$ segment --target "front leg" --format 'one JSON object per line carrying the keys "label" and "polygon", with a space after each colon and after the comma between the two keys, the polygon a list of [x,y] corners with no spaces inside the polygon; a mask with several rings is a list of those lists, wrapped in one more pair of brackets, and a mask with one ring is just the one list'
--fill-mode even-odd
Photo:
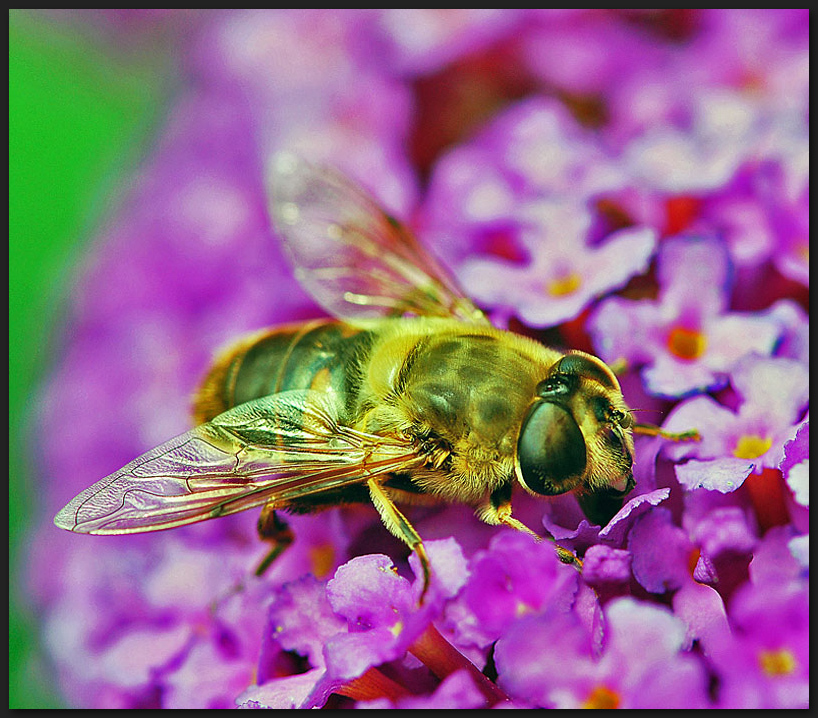
{"label": "front leg", "polygon": [[[491,494],[485,504],[477,507],[476,514],[481,520],[490,525],[504,525],[533,537],[536,541],[540,541],[544,538],[512,516],[511,495],[511,483],[502,486]],[[556,554],[562,563],[575,565],[579,570],[582,566],[582,561],[570,551],[557,544],[553,537],[544,537],[555,543]]]}
{"label": "front leg", "polygon": [[423,586],[419,602],[422,604],[430,584],[431,571],[427,554],[421,538],[409,521],[395,505],[376,477],[372,477],[367,482],[372,502],[380,515],[385,526],[393,535],[404,541],[411,550],[415,552],[420,561],[423,573]]}

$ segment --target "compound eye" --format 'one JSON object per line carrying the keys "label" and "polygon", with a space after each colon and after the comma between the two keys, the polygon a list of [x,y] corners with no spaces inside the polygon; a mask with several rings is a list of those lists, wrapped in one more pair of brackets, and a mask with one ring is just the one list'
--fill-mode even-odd
{"label": "compound eye", "polygon": [[619,385],[611,369],[596,357],[580,352],[571,352],[558,361],[551,369],[550,373],[557,373],[591,378],[598,382],[607,389],[618,390]]}
{"label": "compound eye", "polygon": [[577,382],[576,377],[557,373],[550,376],[538,384],[535,389],[537,396],[548,399],[557,399],[568,396],[576,388]]}
{"label": "compound eye", "polygon": [[560,405],[546,401],[537,401],[530,408],[522,424],[517,447],[518,477],[522,484],[532,492],[545,495],[556,495],[568,491],[575,484],[567,480],[578,477],[584,472],[587,460],[585,442],[581,431],[569,411]]}

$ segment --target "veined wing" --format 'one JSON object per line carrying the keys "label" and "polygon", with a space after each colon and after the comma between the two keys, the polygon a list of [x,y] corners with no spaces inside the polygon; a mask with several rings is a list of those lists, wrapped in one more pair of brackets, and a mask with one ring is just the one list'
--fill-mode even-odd
{"label": "veined wing", "polygon": [[347,320],[409,314],[453,318],[472,323],[489,323],[484,315],[458,287],[456,282],[422,246],[406,227],[380,207],[376,200],[341,174],[327,167],[316,166],[292,154],[282,153],[274,158],[270,173],[271,215],[293,264],[296,276],[319,304],[336,317]]}
{"label": "veined wing", "polygon": [[362,432],[338,424],[332,400],[320,392],[292,390],[242,404],[153,449],[79,494],[55,518],[55,525],[74,532],[97,534],[122,534],[165,529],[230,514],[270,502],[284,506],[289,501],[363,482],[374,475],[410,469],[422,462],[409,442]]}

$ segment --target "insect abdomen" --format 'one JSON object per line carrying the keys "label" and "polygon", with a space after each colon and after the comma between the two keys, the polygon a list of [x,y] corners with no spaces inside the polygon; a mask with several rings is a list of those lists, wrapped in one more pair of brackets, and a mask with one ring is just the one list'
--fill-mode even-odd
{"label": "insect abdomen", "polygon": [[271,330],[245,340],[230,348],[217,359],[197,393],[194,408],[194,417],[197,423],[203,423],[233,406],[268,395],[290,390],[312,389],[324,392],[333,392],[342,397],[345,406],[356,394],[360,380],[360,367],[368,355],[372,340],[369,332],[355,329],[341,323],[329,321],[317,321],[310,323]]}

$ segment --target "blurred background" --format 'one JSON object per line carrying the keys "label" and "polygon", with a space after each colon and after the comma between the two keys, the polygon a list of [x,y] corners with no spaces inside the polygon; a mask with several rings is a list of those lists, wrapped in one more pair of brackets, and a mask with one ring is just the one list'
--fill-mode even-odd
{"label": "blurred background", "polygon": [[39,653],[34,619],[22,601],[19,566],[26,525],[37,508],[37,495],[31,483],[30,443],[38,440],[29,431],[38,385],[47,370],[58,335],[62,307],[79,257],[100,223],[116,203],[121,182],[146,148],[174,82],[173,53],[153,35],[150,46],[113,47],[94,32],[93,23],[73,26],[70,17],[32,11],[9,10],[9,576],[9,706],[13,708],[39,708],[60,706],[58,695],[50,689]]}
{"label": "blurred background", "polygon": [[[794,126],[774,124],[774,128],[792,130],[777,140],[792,140],[794,152],[781,160],[788,170],[799,169],[807,126],[801,115],[804,73],[789,72],[791,58],[797,61],[792,67],[806,67],[802,18],[785,16],[772,23],[762,14],[775,11],[738,11],[748,17],[719,16],[727,11],[666,10],[662,11],[600,10],[588,25],[579,21],[577,35],[562,33],[558,15],[552,28],[547,21],[521,47],[501,41],[518,27],[529,29],[525,18],[502,25],[495,14],[471,19],[472,25],[460,18],[442,26],[409,20],[399,11],[384,11],[375,31],[366,23],[362,29],[354,22],[321,25],[309,11],[301,11],[305,16],[267,25],[257,23],[255,17],[243,17],[237,27],[229,24],[214,35],[200,33],[203,17],[218,18],[218,11],[104,10],[9,11],[9,241],[9,405],[10,419],[9,552],[10,708],[47,708],[68,705],[60,698],[57,684],[40,643],[34,606],[26,591],[26,560],[37,535],[26,531],[37,521],[52,531],[51,517],[55,495],[70,495],[89,468],[94,457],[82,452],[83,441],[72,441],[66,436],[38,437],[33,431],[39,412],[59,417],[49,425],[66,427],[68,436],[82,415],[82,400],[63,408],[77,393],[51,393],[59,398],[42,411],[44,381],[54,374],[59,361],[65,363],[65,348],[78,343],[79,330],[69,334],[70,305],[85,301],[76,314],[93,314],[93,308],[102,307],[121,320],[120,304],[103,300],[126,294],[118,283],[122,276],[111,271],[116,262],[100,263],[95,281],[107,294],[96,299],[87,291],[78,301],[75,289],[91,258],[105,254],[105,227],[123,216],[130,231],[123,231],[125,251],[131,251],[130,234],[142,240],[144,228],[167,227],[169,218],[153,202],[175,207],[188,178],[176,178],[173,171],[196,170],[200,148],[224,143],[226,157],[212,161],[213,177],[225,183],[212,186],[236,190],[236,202],[249,201],[246,234],[259,244],[232,267],[240,274],[249,265],[247,294],[237,295],[236,305],[215,296],[210,303],[236,333],[235,314],[247,314],[245,296],[253,296],[254,281],[266,289],[272,283],[265,263],[253,265],[254,257],[265,257],[266,228],[264,207],[254,215],[258,193],[253,172],[245,169],[255,155],[248,150],[243,113],[237,123],[222,122],[222,113],[236,110],[222,100],[236,100],[229,92],[231,79],[241,78],[264,111],[273,109],[282,125],[282,138],[315,142],[304,108],[312,110],[327,146],[317,141],[318,149],[337,150],[340,158],[359,158],[364,175],[393,201],[386,203],[394,209],[412,206],[416,178],[421,186],[431,178],[433,165],[448,149],[463,143],[468,152],[471,137],[501,109],[537,95],[567,107],[579,133],[607,124],[620,128],[624,119],[623,142],[646,117],[649,125],[654,113],[673,130],[666,139],[671,150],[679,137],[672,112],[664,118],[665,106],[674,107],[677,93],[681,107],[710,96],[706,90],[728,86],[762,118],[743,135],[735,131],[724,149],[700,128],[681,139],[691,142],[690,166],[710,169],[716,149],[739,150],[735,161],[749,159],[741,153],[755,149],[754,143],[768,138],[762,120],[788,118],[787,109],[800,119]],[[94,595],[86,579],[101,563],[101,553],[87,549],[88,565],[85,575],[63,556],[71,556],[71,549],[53,545],[47,532],[40,531],[34,567],[52,564],[56,595],[63,597],[63,581],[68,575],[75,589],[72,601],[61,602],[51,615],[66,610],[77,618],[79,636],[56,619],[52,626],[64,644],[62,656],[63,685],[70,685],[85,665],[75,646],[95,649],[89,626],[105,613],[106,606],[87,597]],[[133,375],[142,355],[130,356],[129,372],[120,372],[120,354],[102,354],[102,339],[86,326],[83,347],[97,364],[111,370],[107,385],[96,369],[89,369],[71,386],[83,391],[107,392],[100,418],[86,411],[94,421],[77,433],[92,445],[116,444],[122,433],[111,414],[125,402],[118,390]],[[744,218],[744,185],[714,182],[715,188],[707,185],[707,178],[682,173],[681,188],[659,171],[660,185],[653,194],[661,213],[650,220],[663,227],[666,234],[681,231],[700,209],[684,185],[687,180],[695,190],[701,184],[718,198],[721,189],[727,204],[720,216],[718,201],[709,209],[719,218],[727,217],[727,229],[740,235],[745,228],[740,222],[733,228],[731,212],[735,207]],[[796,263],[807,279],[783,279],[770,266],[777,256],[772,249],[759,277],[777,276],[778,284],[760,280],[746,285],[742,309],[762,310],[777,297],[792,297],[806,310],[808,293],[808,266]],[[201,357],[169,365],[142,381],[157,390],[144,405],[133,406],[128,418],[141,416],[140,411],[165,402],[168,392],[181,404],[181,387],[192,375],[191,368]],[[186,267],[187,253],[222,210],[229,214],[231,196],[211,207],[212,196],[205,192],[195,198],[205,208],[195,222],[169,230],[179,241],[178,267]],[[211,276],[203,272],[201,283],[191,282],[194,289],[204,291],[210,282],[220,287],[222,276],[221,252],[230,250],[232,224],[216,224],[215,237],[225,239],[225,244],[211,243],[208,259]],[[156,287],[167,281],[166,276],[153,277],[162,261],[156,261],[155,247],[162,238],[159,230],[153,244],[144,243],[143,265],[130,253],[128,264],[138,265],[157,285],[145,284],[139,298],[154,297]],[[181,325],[195,337],[194,345],[202,355],[213,337],[202,337],[197,324],[183,325],[184,310],[177,307],[168,345],[190,351]],[[38,489],[31,457],[46,443],[53,449],[54,462],[46,480],[62,489],[47,497]],[[155,182],[137,196],[136,204],[149,209],[141,217],[143,224],[130,221],[140,212],[122,213],[121,207],[130,187],[152,174]],[[485,238],[486,251],[502,258],[515,258],[515,246],[500,232]],[[158,138],[163,133],[183,149],[178,155],[170,151],[148,171],[143,161],[164,146]],[[262,303],[243,319],[245,330],[269,323],[274,311]],[[188,96],[180,102],[180,94],[197,70],[207,84],[198,104]],[[273,308],[291,321],[305,297],[290,297],[292,284],[279,293],[288,300]],[[617,214],[617,205],[596,207],[611,227],[632,222],[626,214]],[[81,690],[72,702],[79,706],[98,698],[92,681],[75,680]],[[650,100],[646,106],[634,101],[629,92],[642,90],[643,69],[651,70],[643,74],[665,92],[639,94],[635,97]],[[108,551],[109,563],[99,571],[98,580],[106,586],[111,566],[127,565],[118,549]],[[440,203],[443,230],[448,231],[448,220],[457,223],[445,194],[447,182],[444,174]],[[280,84],[269,94],[264,82],[254,82],[268,63]],[[565,164],[568,168],[597,166],[595,153]],[[135,455],[127,441],[104,460]],[[678,72],[665,78],[660,66],[644,58],[661,58]],[[573,343],[573,334],[580,334],[580,322],[564,322],[567,341]],[[561,61],[556,62],[537,32],[547,33]],[[515,58],[526,47],[530,65],[521,70]],[[638,163],[636,170],[656,179],[653,165]],[[606,77],[632,77],[632,84],[616,85]],[[159,299],[153,307],[156,319],[168,313]],[[287,65],[288,57],[308,58],[303,67]],[[656,157],[647,143],[648,151],[636,152],[636,160]],[[151,445],[143,435],[132,441],[143,450]],[[600,76],[586,70],[586,64],[599,63]],[[556,143],[569,160],[574,147]],[[384,71],[373,58],[392,58]],[[791,56],[788,31],[798,36]],[[748,226],[757,226],[756,215],[748,211]],[[369,67],[371,76],[360,77],[359,67]],[[75,465],[68,467],[61,457],[71,455]],[[161,421],[153,432],[165,439]],[[178,418],[171,407],[167,412],[171,424]],[[167,391],[163,380],[169,377],[176,382]],[[374,36],[387,43],[382,48],[370,40]],[[456,260],[460,250],[456,242],[450,251]],[[784,256],[787,245],[771,245]],[[641,43],[631,52],[633,38],[641,38]],[[692,37],[700,43],[685,52]],[[699,81],[704,89],[700,98],[695,90]],[[120,339],[108,339],[108,351]],[[293,33],[274,34],[282,29],[292,28]],[[125,321],[121,335],[131,334]],[[571,26],[570,12],[561,21]],[[50,577],[53,572],[46,570],[36,575]],[[597,99],[611,95],[608,105]],[[725,128],[717,121],[709,130]],[[432,52],[426,47],[419,39],[429,41]],[[470,56],[471,47],[483,49]],[[793,108],[781,100],[792,99]],[[169,186],[177,195],[165,194]],[[608,92],[614,85],[621,93]],[[430,210],[434,229],[434,205]],[[120,695],[114,690],[108,701]],[[213,332],[225,331],[226,323]],[[186,132],[194,133],[188,144]],[[637,282],[631,288],[642,292]],[[203,295],[193,295],[192,304]],[[536,51],[546,48],[542,58]],[[496,147],[488,155],[501,153]],[[703,74],[685,75],[692,70]],[[271,38],[282,47],[268,43]],[[133,423],[139,427],[151,422]],[[92,405],[93,396],[84,404]]]}

